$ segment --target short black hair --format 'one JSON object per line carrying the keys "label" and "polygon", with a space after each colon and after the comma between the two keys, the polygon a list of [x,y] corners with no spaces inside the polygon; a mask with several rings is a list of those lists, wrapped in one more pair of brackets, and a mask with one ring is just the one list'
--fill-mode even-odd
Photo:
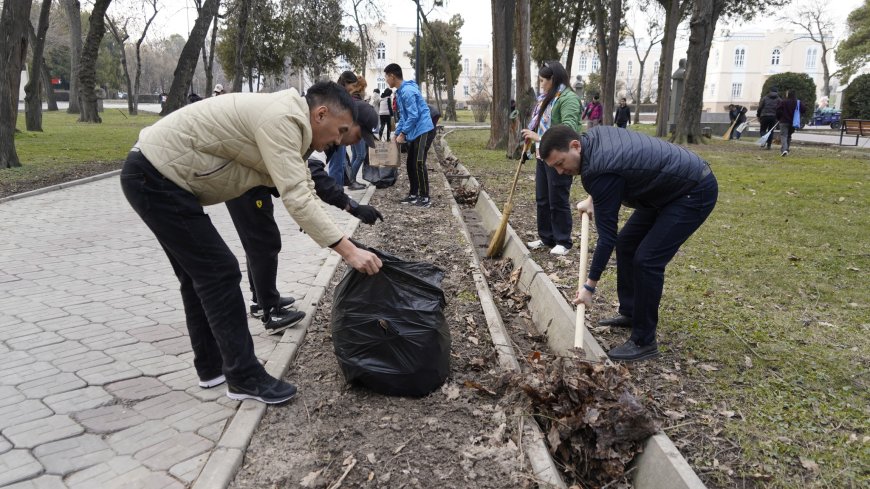
{"label": "short black hair", "polygon": [[337,83],[330,81],[322,81],[314,84],[307,91],[305,97],[308,103],[309,109],[320,105],[324,105],[339,112],[346,110],[350,110],[355,121],[357,117],[357,111],[352,98],[348,92]]}
{"label": "short black hair", "polygon": [[375,88],[373,91],[373,93],[380,93],[380,89],[379,88]]}
{"label": "short black hair", "polygon": [[395,76],[400,79],[404,79],[401,67],[395,63],[389,63],[384,69],[384,74],[391,74]]}
{"label": "short black hair", "polygon": [[569,126],[564,124],[560,124],[551,127],[544,133],[541,139],[539,150],[540,156],[542,160],[546,160],[554,150],[565,152],[569,151],[569,146],[571,141],[580,139],[580,135]]}

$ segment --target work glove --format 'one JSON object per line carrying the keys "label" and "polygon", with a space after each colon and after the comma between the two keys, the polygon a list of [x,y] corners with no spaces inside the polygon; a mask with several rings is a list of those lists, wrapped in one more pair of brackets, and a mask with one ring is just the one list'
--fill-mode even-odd
{"label": "work glove", "polygon": [[372,225],[376,223],[377,219],[383,220],[383,216],[374,206],[358,204],[354,205],[352,204],[349,212],[355,217],[356,217],[362,222],[366,224]]}

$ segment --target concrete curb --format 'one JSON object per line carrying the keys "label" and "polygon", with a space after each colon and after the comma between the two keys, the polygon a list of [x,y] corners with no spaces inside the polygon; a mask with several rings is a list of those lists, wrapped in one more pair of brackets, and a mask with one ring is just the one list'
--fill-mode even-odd
{"label": "concrete curb", "polygon": [[121,171],[120,169],[71,181],[26,192],[11,195],[0,199],[0,204],[11,201],[42,194],[49,192],[63,189],[84,184],[103,179],[120,175]]}
{"label": "concrete curb", "polygon": [[[555,354],[568,355],[574,344],[575,312],[540,266],[535,263],[525,245],[510,225],[508,225],[503,256],[511,259],[516,268],[522,268],[518,286],[531,296],[528,306],[538,330],[548,338],[548,344]],[[648,439],[641,454],[636,459],[633,480],[634,487],[641,489],[702,489],[706,487],[666,434],[661,431]],[[475,209],[485,230],[491,235],[499,225],[502,214],[488,195],[473,176],[465,180],[463,186],[480,189]],[[584,344],[588,347],[586,353],[587,359],[605,361],[608,357],[587,328]],[[460,162],[456,167],[461,173],[470,174]]]}
{"label": "concrete curb", "polygon": [[[257,428],[267,409],[267,405],[253,400],[245,400],[241,405],[228,424],[199,475],[190,486],[194,489],[225,489],[232,481],[243,462],[246,450]],[[339,265],[341,258],[332,252],[327,258],[311,286],[302,300],[297,301],[297,309],[305,312],[306,316],[299,326],[286,330],[265,364],[266,372],[280,379],[286,374],[302,343],[312,322],[318,305]],[[376,190],[372,184],[359,202],[366,204]],[[347,236],[352,236],[361,221],[355,220],[349,227],[345,229]]]}

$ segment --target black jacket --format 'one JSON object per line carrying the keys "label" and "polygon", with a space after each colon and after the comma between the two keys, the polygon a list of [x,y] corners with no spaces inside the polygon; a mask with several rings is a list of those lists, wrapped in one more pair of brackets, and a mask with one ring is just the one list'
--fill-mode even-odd
{"label": "black jacket", "polygon": [[776,109],[782,99],[780,97],[778,92],[770,91],[760,102],[757,111],[757,117],[776,117]]}
{"label": "black jacket", "polygon": [[[343,187],[338,184],[327,172],[325,168],[326,163],[314,157],[309,157],[307,161],[308,167],[311,174],[317,196],[323,201],[340,209],[345,210],[351,200],[344,192]],[[334,150],[327,153],[327,161]]]}
{"label": "black jacket", "polygon": [[614,122],[617,124],[624,123],[630,123],[631,115],[631,108],[627,105],[623,107],[617,107],[614,118]]}

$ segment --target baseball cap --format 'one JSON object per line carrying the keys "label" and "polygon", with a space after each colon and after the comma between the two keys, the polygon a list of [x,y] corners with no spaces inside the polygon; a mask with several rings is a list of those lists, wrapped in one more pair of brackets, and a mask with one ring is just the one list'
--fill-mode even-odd
{"label": "baseball cap", "polygon": [[224,91],[222,84],[216,84],[214,87],[214,93],[223,93]]}
{"label": "baseball cap", "polygon": [[357,116],[355,122],[360,125],[362,136],[368,147],[375,147],[375,142],[373,134],[377,130],[379,123],[379,117],[372,105],[365,101],[354,99],[357,110]]}

